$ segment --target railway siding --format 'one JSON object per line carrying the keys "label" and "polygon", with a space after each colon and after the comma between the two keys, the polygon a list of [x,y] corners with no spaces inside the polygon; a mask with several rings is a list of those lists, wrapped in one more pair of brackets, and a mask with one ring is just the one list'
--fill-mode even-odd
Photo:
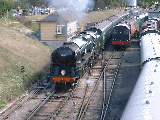
{"label": "railway siding", "polygon": [[140,54],[139,39],[134,40],[134,41],[132,40],[129,48],[127,48],[122,59],[122,63],[121,68],[118,75],[115,85],[115,87],[113,93],[107,113],[106,118],[107,120],[111,120],[116,119],[114,120],[120,119],[124,109],[126,105],[131,93],[139,75],[141,69],[140,62],[141,55]]}

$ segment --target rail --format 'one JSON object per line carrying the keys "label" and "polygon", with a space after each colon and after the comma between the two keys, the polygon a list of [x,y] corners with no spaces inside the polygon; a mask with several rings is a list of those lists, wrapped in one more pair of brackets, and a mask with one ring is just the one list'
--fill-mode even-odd
{"label": "rail", "polygon": [[103,87],[104,88],[103,91],[104,95],[103,100],[103,105],[101,115],[100,120],[105,120],[105,118],[108,108],[112,94],[116,80],[116,78],[117,78],[121,63],[121,59],[116,70],[114,76],[112,84],[109,95],[106,103],[106,91],[105,93],[106,89],[105,87],[106,81],[104,78]]}
{"label": "rail", "polygon": [[[87,102],[85,103],[82,103],[79,114],[78,113],[77,120],[81,120],[84,115],[84,114],[86,111],[89,105],[91,99],[96,89],[99,82],[102,78],[102,76],[103,76],[106,69],[109,63],[115,52],[116,51],[112,52],[112,54],[109,59],[108,61],[103,68],[97,81],[96,82],[96,83],[91,93]],[[82,101],[84,102],[84,100]],[[87,91],[87,88],[86,89]]]}

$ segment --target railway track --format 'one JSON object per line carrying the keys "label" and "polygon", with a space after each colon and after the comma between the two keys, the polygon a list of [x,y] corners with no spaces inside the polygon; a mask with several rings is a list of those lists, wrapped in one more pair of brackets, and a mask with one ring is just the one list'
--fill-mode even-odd
{"label": "railway track", "polygon": [[42,89],[41,88],[37,88],[36,85],[37,84],[33,85],[30,91],[26,94],[25,94],[13,103],[11,106],[1,113],[0,118],[2,120],[8,119],[10,115],[16,111],[17,110],[21,108],[24,103],[30,99],[34,98]]}
{"label": "railway track", "polygon": [[[100,98],[103,98],[103,82],[102,77],[103,79],[103,73],[105,73],[109,72],[104,69],[109,69],[113,71],[117,69],[118,65],[120,66],[119,62],[122,55],[122,51],[121,53],[110,52],[109,55],[109,60],[106,61],[106,66],[105,66],[102,71],[102,56],[100,56],[98,61],[97,63],[92,69],[91,75],[89,74],[84,77],[78,81],[81,81],[78,85],[77,89],[75,90],[70,98],[65,105],[65,107],[63,107],[54,119],[78,119],[76,120],[93,118],[95,119],[99,119],[100,117],[102,106],[103,100]],[[106,83],[108,86],[106,92],[107,90],[106,96],[109,96],[109,94],[111,90],[114,79],[112,79],[111,82],[106,82]],[[95,103],[99,105],[95,105],[94,101],[98,101]],[[112,65],[113,63],[115,67],[113,68],[112,69],[113,65]],[[116,62],[115,63],[115,58],[118,61]],[[107,84],[110,83],[110,85]],[[93,114],[96,113],[98,114]]]}
{"label": "railway track", "polygon": [[116,82],[115,80],[114,89],[112,92],[112,96],[110,100],[109,107],[108,105],[107,113],[105,117],[106,120],[111,119],[119,120],[121,117],[124,109],[131,94],[135,84],[137,80],[141,70],[140,59],[141,59],[140,52],[139,39],[134,39],[134,41],[132,40],[130,44],[130,47],[126,49],[122,58],[122,61],[121,68],[119,71],[119,73]]}
{"label": "railway track", "polygon": [[[84,99],[86,99],[88,100],[85,100],[87,101],[83,100],[80,112],[79,113],[77,119],[78,120],[82,119],[85,113],[86,112],[89,105],[92,97],[94,94],[94,93],[96,90],[98,86],[98,85],[103,78],[105,76],[103,76],[105,72],[105,70],[107,67],[115,52],[116,51],[112,52],[108,61],[107,62],[104,66],[105,67],[101,67],[104,65],[102,65],[104,61],[101,59],[99,59],[99,61],[97,63],[92,69],[95,69],[97,74],[98,73],[100,74],[95,75],[91,75],[90,79],[94,80],[93,79],[97,80],[96,81],[94,86],[93,84],[93,87],[89,96],[88,95],[88,99],[87,98],[87,97],[86,93]],[[88,87],[88,83],[86,86]],[[98,72],[97,70],[98,68]]]}
{"label": "railway track", "polygon": [[[102,114],[105,113],[105,112],[108,105],[108,100],[111,96],[111,92],[113,88],[114,82],[116,78],[114,73],[118,74],[117,68],[120,61],[120,59],[122,55],[122,53],[115,52],[109,51],[111,52],[104,52],[105,55],[100,55],[98,60],[93,68],[89,70],[91,72],[86,72],[85,76],[79,80],[77,84],[73,89],[69,88],[64,90],[54,91],[56,90],[49,90],[47,95],[44,95],[44,93],[40,96],[36,95],[29,97],[20,105],[22,106],[27,100],[27,102],[31,99],[35,99],[39,100],[39,102],[31,108],[27,110],[26,111],[24,115],[23,114],[22,119],[29,120],[37,120],[41,119],[50,120],[55,119],[53,120],[66,119],[75,119],[77,120],[93,118],[98,119],[102,117],[99,115],[106,116]],[[106,81],[102,80],[106,77]],[[6,117],[4,118],[7,118],[11,113]],[[103,108],[103,111],[100,110]],[[105,95],[104,97],[103,99],[103,95]],[[104,60],[101,59],[104,58]],[[102,64],[105,63],[105,65]],[[104,85],[105,87],[102,86]]]}
{"label": "railway track", "polygon": [[52,91],[42,102],[35,107],[25,119],[26,120],[30,120],[41,108],[49,99],[52,95],[53,97],[53,95],[55,91]]}
{"label": "railway track", "polygon": [[[63,91],[55,91],[55,90],[48,95],[48,97],[47,97],[40,103],[31,111],[30,112],[25,119],[26,120],[33,120],[31,119],[36,120],[41,119],[41,120],[43,119],[48,120],[55,119],[58,114],[59,114],[60,110],[64,107],[66,103],[69,99],[73,98],[73,94],[76,90],[78,86],[79,85],[76,85],[77,86],[73,88],[75,89],[70,89],[65,92]],[[74,96],[75,98],[82,99],[81,97],[75,96]],[[81,82],[82,81],[77,81],[79,82],[76,84],[80,84],[78,83]]]}
{"label": "railway track", "polygon": [[[101,69],[100,65],[102,60],[100,59],[99,58],[99,62],[96,63],[99,64],[92,69],[95,69],[98,74],[94,74],[94,78],[93,75],[91,78],[90,74],[85,74],[85,76],[83,78],[79,80],[75,88],[71,90],[67,90],[67,92],[59,92],[55,91],[45,99],[37,106],[35,107],[25,119],[27,120],[34,119],[32,120],[41,119],[45,119],[49,120],[54,119],[63,119],[67,118],[72,119],[81,119],[86,111],[89,104],[92,96],[95,91],[99,81],[100,81],[103,76],[103,72]],[[68,112],[72,114],[72,117],[66,114],[65,116],[64,111],[72,111],[72,112],[70,112]],[[94,79],[94,85],[90,85],[89,82],[93,82]],[[66,107],[68,105],[71,107]],[[97,68],[99,68],[98,70],[97,72]],[[92,81],[89,80],[92,79]],[[79,103],[83,103],[81,104],[79,104]],[[77,111],[75,112],[73,112],[73,111]],[[113,52],[112,54],[114,54]],[[111,55],[110,57],[112,57]],[[78,104],[77,106],[77,102]],[[76,106],[76,110],[75,108]],[[50,98],[52,99],[49,99]],[[74,108],[71,108],[72,107]]]}
{"label": "railway track", "polygon": [[[123,54],[122,53],[117,56],[114,56],[110,62],[112,62],[107,66],[108,68],[107,70],[105,69],[106,72],[104,72],[103,87],[103,105],[101,115],[100,120],[104,120],[107,118],[105,118],[108,108],[112,94],[116,80],[116,78],[117,78],[121,63],[121,58]],[[112,61],[115,61],[113,62],[118,64],[113,64]]]}
{"label": "railway track", "polygon": [[65,104],[68,99],[69,99],[73,92],[76,88],[73,89],[67,92],[59,92],[55,91],[55,90],[50,93],[44,100],[29,113],[25,119],[26,120],[33,120],[31,119],[36,120],[37,118],[37,120],[41,119],[41,120],[43,119],[48,120],[53,119],[56,115],[57,114],[58,114],[60,110]]}
{"label": "railway track", "polygon": [[[85,106],[85,110],[83,114],[83,117],[79,118],[82,119],[86,120],[89,119],[98,119],[102,117],[100,116],[101,114],[103,119],[103,117],[105,112],[104,112],[107,106],[106,102],[110,100],[109,99],[111,96],[111,92],[114,86],[113,85],[116,78],[116,76],[118,73],[118,66],[120,66],[120,59],[122,55],[122,52],[109,52],[107,53],[109,57],[110,58],[105,58],[108,60],[104,60],[107,62],[105,62],[106,64],[101,72],[99,79],[94,88],[91,95],[90,99],[86,105]],[[97,69],[98,67],[99,69],[100,63],[98,63],[96,67],[95,65],[94,68],[92,68],[96,70],[96,72],[95,72],[92,73],[92,78],[90,79],[96,79],[97,76],[94,75],[97,74]]]}

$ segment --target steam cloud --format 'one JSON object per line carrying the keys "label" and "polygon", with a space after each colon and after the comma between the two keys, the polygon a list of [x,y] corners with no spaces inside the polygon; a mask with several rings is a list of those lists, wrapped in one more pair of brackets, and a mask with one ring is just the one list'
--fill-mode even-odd
{"label": "steam cloud", "polygon": [[51,5],[56,7],[57,9],[62,8],[64,8],[62,7],[69,9],[67,10],[75,11],[79,13],[83,13],[87,11],[89,9],[93,9],[94,8],[94,4],[95,4],[94,0],[51,0]]}

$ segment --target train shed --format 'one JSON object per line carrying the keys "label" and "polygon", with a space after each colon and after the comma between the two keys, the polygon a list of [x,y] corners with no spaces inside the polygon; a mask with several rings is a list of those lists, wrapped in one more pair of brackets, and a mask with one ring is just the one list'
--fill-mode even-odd
{"label": "train shed", "polygon": [[77,20],[78,18],[76,13],[70,11],[62,10],[59,10],[55,11],[56,12],[50,14],[42,19],[38,20],[39,24],[39,31],[40,41],[52,41],[59,40],[68,41],[70,37],[74,35],[77,31],[78,26],[77,24]]}

